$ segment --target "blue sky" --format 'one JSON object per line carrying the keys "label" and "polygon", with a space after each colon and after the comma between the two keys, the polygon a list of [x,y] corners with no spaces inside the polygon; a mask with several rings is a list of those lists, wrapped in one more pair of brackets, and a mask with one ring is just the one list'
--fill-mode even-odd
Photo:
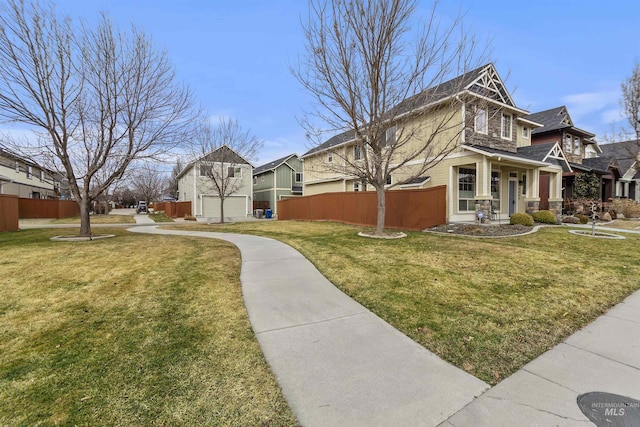
{"label": "blue sky", "polygon": [[[295,64],[304,47],[301,24],[306,14],[307,2],[302,0],[58,0],[58,9],[75,17],[94,17],[102,9],[121,27],[133,22],[151,33],[156,44],[165,48],[176,67],[179,79],[190,85],[198,99],[211,115],[237,118],[240,124],[265,142],[256,166],[293,152],[303,154],[309,147],[297,118],[309,107],[310,99],[289,71],[289,64]],[[640,0],[614,0],[607,2],[587,0],[550,0],[516,1],[444,0],[438,9],[444,20],[455,16],[459,9],[466,10],[465,26],[473,31],[480,40],[491,40],[493,59],[517,105],[533,113],[561,105],[567,106],[576,126],[602,136],[619,117],[620,84],[630,73],[635,62],[640,62]],[[429,9],[430,1],[419,0],[420,8]]]}

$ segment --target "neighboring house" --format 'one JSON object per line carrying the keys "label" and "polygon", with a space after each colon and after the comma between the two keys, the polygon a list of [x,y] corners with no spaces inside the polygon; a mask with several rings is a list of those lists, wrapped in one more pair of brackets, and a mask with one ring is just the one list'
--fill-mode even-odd
{"label": "neighboring house", "polygon": [[54,199],[59,197],[59,182],[53,179],[54,174],[50,171],[38,165],[23,158],[0,145],[0,194],[5,194],[14,195],[23,198],[46,199]]}
{"label": "neighboring house", "polygon": [[[575,198],[574,189],[574,182],[576,173],[583,172],[596,174],[601,180],[601,200],[605,201],[614,196],[614,183],[619,176],[619,172],[615,159],[602,154],[602,149],[594,139],[595,135],[575,126],[565,106],[555,108],[531,114],[527,119],[544,125],[531,131],[531,145],[556,143],[560,146],[572,170],[564,172],[562,182],[563,191],[562,196],[563,200],[569,201]],[[541,175],[540,188],[540,209],[549,209],[549,195],[544,191],[548,186],[548,175]]]}
{"label": "neighboring house", "polygon": [[260,206],[273,210],[274,215],[277,215],[277,201],[284,199],[302,195],[303,175],[303,168],[302,161],[298,158],[297,154],[292,154],[258,167],[253,170],[253,192],[254,202],[258,208]]}
{"label": "neighboring house", "polygon": [[640,202],[640,141],[633,140],[615,143],[605,144],[601,146],[603,153],[611,157],[615,158],[620,169],[620,177],[616,184],[616,190],[615,195],[618,197],[626,198]]}
{"label": "neighboring house", "polygon": [[243,158],[230,148],[225,145],[189,164],[177,175],[178,185],[179,201],[191,201],[192,209],[192,215],[203,220],[220,220],[220,197],[211,177],[211,171],[220,171],[220,179],[228,180],[229,185],[237,189],[224,200],[224,214],[225,220],[231,220],[245,218],[252,215],[252,174],[253,168],[252,164]]}
{"label": "neighboring house", "polygon": [[[549,174],[548,190],[551,207],[559,213],[562,206],[562,173],[571,169],[558,143],[550,143],[543,146],[531,146],[530,134],[542,125],[527,118],[529,112],[517,107],[492,64],[488,64],[412,97],[414,111],[422,114],[407,115],[410,119],[400,120],[387,131],[386,138],[394,138],[403,127],[416,128],[418,123],[437,122],[439,115],[454,113],[457,121],[453,135],[457,135],[456,149],[438,164],[429,170],[428,174],[417,179],[407,180],[410,163],[387,178],[389,184],[399,184],[395,188],[424,188],[447,185],[447,221],[474,221],[480,211],[486,219],[506,219],[515,212],[534,212],[539,210],[540,194],[540,175]],[[357,156],[357,150],[349,133],[345,132],[332,138],[301,156],[304,161],[304,195],[343,191],[372,191],[372,187],[345,172],[339,173],[326,167],[327,163],[340,162],[340,155]],[[429,137],[428,129],[415,136],[415,144],[420,144]],[[414,159],[419,163],[425,159]],[[421,104],[417,100],[426,100]]]}

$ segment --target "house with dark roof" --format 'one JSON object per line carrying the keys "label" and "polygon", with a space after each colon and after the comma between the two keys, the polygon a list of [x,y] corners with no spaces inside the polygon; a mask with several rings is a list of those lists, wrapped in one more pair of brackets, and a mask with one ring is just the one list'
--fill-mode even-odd
{"label": "house with dark roof", "polygon": [[[601,181],[601,200],[606,201],[610,198],[615,196],[614,188],[615,182],[619,175],[616,161],[605,154],[595,140],[595,134],[575,126],[566,107],[562,106],[530,114],[527,119],[544,125],[531,131],[531,142],[532,146],[553,143],[558,143],[572,170],[565,170],[562,179],[562,197],[565,203],[575,198],[574,181],[577,173],[594,173]],[[540,209],[549,209],[549,196],[546,192],[550,178],[549,174],[541,174],[540,179]]]}
{"label": "house with dark roof", "polygon": [[[493,64],[488,64],[418,94],[400,103],[396,108],[400,112],[393,123],[389,123],[384,137],[393,142],[398,134],[411,135],[411,141],[406,145],[416,153],[423,144],[442,144],[441,139],[455,147],[423,176],[417,178],[410,173],[412,165],[428,162],[429,150],[407,162],[387,176],[388,187],[394,189],[447,186],[447,221],[472,221],[481,216],[488,220],[507,220],[511,214],[518,212],[536,212],[539,208],[541,190],[548,192],[550,207],[559,213],[562,207],[562,174],[572,170],[558,142],[531,147],[531,133],[543,124],[529,118],[529,112],[516,106]],[[326,192],[369,191],[374,189],[354,174],[347,165],[358,160],[358,149],[353,132],[348,130],[334,136],[301,156],[304,162],[304,196]],[[443,121],[446,115],[448,132],[432,135],[428,124],[419,132],[411,132],[421,124]],[[540,188],[540,177],[547,173],[550,178],[544,190]]]}
{"label": "house with dark roof", "polygon": [[616,160],[620,171],[620,177],[616,184],[616,197],[626,198],[640,202],[640,141],[636,140],[630,140],[628,141],[607,144],[603,144],[601,148],[604,154],[613,158]]}
{"label": "house with dark roof", "polygon": [[0,194],[5,194],[17,196],[23,198],[46,199],[53,199],[59,197],[60,181],[53,172],[15,153],[4,146],[0,144]]}
{"label": "house with dark roof", "polygon": [[253,188],[254,208],[272,209],[274,215],[277,216],[277,202],[284,199],[301,196],[303,188],[303,169],[302,162],[295,153],[261,165],[253,170]]}
{"label": "house with dark roof", "polygon": [[[198,220],[209,221],[220,221],[223,209],[225,221],[231,221],[248,217],[252,215],[253,188],[252,183],[253,165],[228,146],[224,145],[189,163],[177,176],[179,201],[191,201],[192,213]],[[225,185],[220,185],[223,181]]]}

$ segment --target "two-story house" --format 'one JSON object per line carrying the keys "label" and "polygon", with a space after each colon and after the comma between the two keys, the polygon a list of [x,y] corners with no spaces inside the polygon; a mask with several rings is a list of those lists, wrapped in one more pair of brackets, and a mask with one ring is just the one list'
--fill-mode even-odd
{"label": "two-story house", "polygon": [[615,197],[626,198],[640,202],[640,141],[632,140],[614,143],[604,144],[600,147],[605,155],[615,158],[618,164],[620,171],[620,177],[616,183]]}
{"label": "two-story house", "polygon": [[46,199],[51,199],[58,198],[59,194],[59,182],[54,179],[54,174],[49,170],[23,158],[7,149],[6,147],[0,146],[0,194],[5,194],[14,195],[23,198]]}
{"label": "two-story house", "polygon": [[[529,112],[516,106],[493,64],[487,64],[415,96],[410,106],[416,114],[403,115],[387,132],[386,138],[393,140],[399,132],[410,132],[414,147],[428,143],[433,144],[436,152],[440,141],[454,142],[455,148],[423,176],[415,177],[411,172],[411,165],[424,163],[426,158],[415,158],[386,177],[388,185],[397,188],[424,188],[443,185],[447,186],[447,221],[475,221],[480,211],[486,220],[506,220],[515,212],[533,212],[539,210],[540,194],[540,175],[549,174],[548,187],[550,207],[559,213],[562,206],[562,173],[571,170],[558,142],[531,147],[531,132],[542,124],[528,118]],[[304,161],[304,195],[336,191],[370,191],[372,186],[360,181],[347,167],[342,173],[335,163],[358,156],[358,149],[349,133],[345,132],[335,136],[301,156]],[[418,124],[438,122],[444,114],[450,119],[446,130],[434,137],[429,125],[420,127],[420,132],[411,132]]]}
{"label": "two-story house", "polygon": [[291,154],[255,168],[253,172],[253,188],[254,206],[267,209],[272,209],[275,216],[277,216],[277,201],[288,198],[302,195],[303,175],[303,170],[302,161],[298,158],[297,154]]}
{"label": "two-story house", "polygon": [[[224,209],[224,220],[229,221],[245,218],[252,215],[252,200],[253,196],[252,179],[253,165],[227,146],[224,145],[190,163],[177,175],[178,185],[179,201],[191,201],[192,215],[202,221],[219,221],[221,217],[221,210]],[[224,208],[220,203],[224,198]]]}
{"label": "two-story house", "polygon": [[[553,142],[558,143],[570,164],[571,170],[564,172],[562,182],[563,193],[562,197],[566,202],[575,198],[574,183],[576,173],[595,173],[601,180],[601,200],[605,201],[614,196],[614,183],[619,176],[619,172],[616,161],[611,156],[603,155],[603,151],[594,139],[595,135],[575,126],[565,105],[534,113],[525,118],[540,123],[544,126],[531,130],[531,145],[545,144]],[[540,185],[541,190],[540,197],[540,209],[548,209],[549,195],[543,190],[547,188],[546,182],[548,175],[542,175]]]}

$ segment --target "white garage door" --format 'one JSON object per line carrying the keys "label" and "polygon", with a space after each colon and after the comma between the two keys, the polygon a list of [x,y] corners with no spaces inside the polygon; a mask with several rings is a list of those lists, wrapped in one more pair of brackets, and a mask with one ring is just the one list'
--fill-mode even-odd
{"label": "white garage door", "polygon": [[[246,196],[230,196],[225,200],[224,207],[224,214],[225,218],[243,218],[247,216],[246,209]],[[220,218],[220,202],[219,198],[211,196],[203,196],[203,217]]]}

